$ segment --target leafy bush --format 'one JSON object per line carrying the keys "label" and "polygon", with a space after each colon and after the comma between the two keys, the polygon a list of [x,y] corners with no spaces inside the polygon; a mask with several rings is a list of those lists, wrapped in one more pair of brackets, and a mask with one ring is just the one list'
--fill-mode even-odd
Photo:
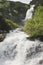
{"label": "leafy bush", "polygon": [[11,29],[17,28],[18,26],[18,24],[17,24],[11,20],[7,19],[5,19],[5,22],[8,24]]}
{"label": "leafy bush", "polygon": [[4,30],[9,31],[9,30],[17,28],[19,26],[17,24],[10,20],[5,18],[2,17],[4,16],[0,16],[0,30]]}
{"label": "leafy bush", "polygon": [[9,6],[10,4],[11,3],[6,1],[3,3],[2,4],[3,0],[0,4],[0,8],[4,8]]}
{"label": "leafy bush", "polygon": [[23,30],[27,32],[28,35],[29,33],[31,37],[43,36],[43,6],[38,6],[35,11],[33,18],[26,21],[24,26],[23,29]]}

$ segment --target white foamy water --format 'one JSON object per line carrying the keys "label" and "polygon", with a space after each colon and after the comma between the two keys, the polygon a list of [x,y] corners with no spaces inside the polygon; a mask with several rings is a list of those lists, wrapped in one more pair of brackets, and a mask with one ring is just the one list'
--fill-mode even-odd
{"label": "white foamy water", "polygon": [[27,10],[25,19],[24,20],[30,19],[32,17],[35,5],[31,5],[30,9]]}
{"label": "white foamy water", "polygon": [[21,31],[20,28],[15,29],[17,30],[11,31],[9,32],[11,33],[8,33],[4,41],[2,42],[0,42],[0,65],[43,65],[43,42],[37,41],[38,40],[34,41],[31,41],[27,39],[28,35],[24,32]]}
{"label": "white foamy water", "polygon": [[12,1],[17,2],[17,1],[28,4],[31,3],[29,2],[33,0],[9,0],[7,1]]}

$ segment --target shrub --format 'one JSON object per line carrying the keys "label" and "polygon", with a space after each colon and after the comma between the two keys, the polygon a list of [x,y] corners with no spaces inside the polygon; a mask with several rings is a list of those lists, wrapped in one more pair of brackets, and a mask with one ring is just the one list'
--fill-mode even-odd
{"label": "shrub", "polygon": [[8,24],[11,29],[17,28],[18,26],[18,24],[9,19],[5,19],[5,22]]}
{"label": "shrub", "polygon": [[18,26],[16,23],[9,19],[3,18],[3,16],[0,16],[0,30],[6,30],[7,31],[17,28]]}
{"label": "shrub", "polygon": [[43,6],[38,6],[35,11],[34,16],[32,17],[33,18],[26,21],[24,26],[23,29],[23,30],[27,32],[27,34],[28,34],[32,37],[43,36]]}

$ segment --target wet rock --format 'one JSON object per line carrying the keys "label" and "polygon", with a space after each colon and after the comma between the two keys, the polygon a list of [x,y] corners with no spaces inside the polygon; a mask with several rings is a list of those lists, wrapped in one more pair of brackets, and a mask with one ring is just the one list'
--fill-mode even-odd
{"label": "wet rock", "polygon": [[39,40],[43,42],[43,36],[39,36],[35,37],[28,37],[26,38],[32,41],[35,41],[35,39]]}
{"label": "wet rock", "polygon": [[[43,42],[35,46],[30,47],[32,48],[27,49],[26,60],[30,59],[34,57],[34,58],[38,56],[37,55],[41,53],[42,51],[43,53]],[[40,63],[42,62],[41,60]]]}
{"label": "wet rock", "polygon": [[35,38],[33,37],[28,37],[26,38],[32,41],[35,41]]}
{"label": "wet rock", "polygon": [[6,35],[7,34],[0,34],[0,41],[1,43],[4,39]]}
{"label": "wet rock", "polygon": [[43,59],[39,61],[39,64],[43,64]]}

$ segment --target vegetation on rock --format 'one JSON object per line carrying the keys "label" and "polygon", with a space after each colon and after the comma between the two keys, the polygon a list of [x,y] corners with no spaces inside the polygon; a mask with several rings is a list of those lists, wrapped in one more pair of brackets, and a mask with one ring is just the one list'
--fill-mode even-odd
{"label": "vegetation on rock", "polygon": [[26,12],[29,7],[29,5],[21,3],[22,2],[16,2],[4,0],[0,0],[0,41],[2,41],[5,37],[4,33],[5,35],[7,31],[8,33],[10,29],[11,30],[12,30],[18,27],[19,25],[17,24],[21,24],[23,18],[25,18],[25,16]]}
{"label": "vegetation on rock", "polygon": [[0,33],[2,29],[2,31],[8,31],[12,29],[14,29],[18,27],[18,25],[11,20],[9,19],[7,19],[2,16],[0,16]]}
{"label": "vegetation on rock", "polygon": [[7,1],[8,0],[4,1],[6,0],[1,0],[0,5],[0,14],[3,13],[3,16],[6,18],[8,18],[13,21],[17,21],[15,22],[19,24],[23,21],[21,20],[24,19],[26,14],[27,9],[30,7],[28,4],[26,4],[19,2]]}
{"label": "vegetation on rock", "polygon": [[38,5],[35,10],[34,14],[32,18],[26,21],[23,28],[25,32],[27,32],[28,35],[29,33],[31,38],[32,37],[43,36],[43,6],[42,5]]}

